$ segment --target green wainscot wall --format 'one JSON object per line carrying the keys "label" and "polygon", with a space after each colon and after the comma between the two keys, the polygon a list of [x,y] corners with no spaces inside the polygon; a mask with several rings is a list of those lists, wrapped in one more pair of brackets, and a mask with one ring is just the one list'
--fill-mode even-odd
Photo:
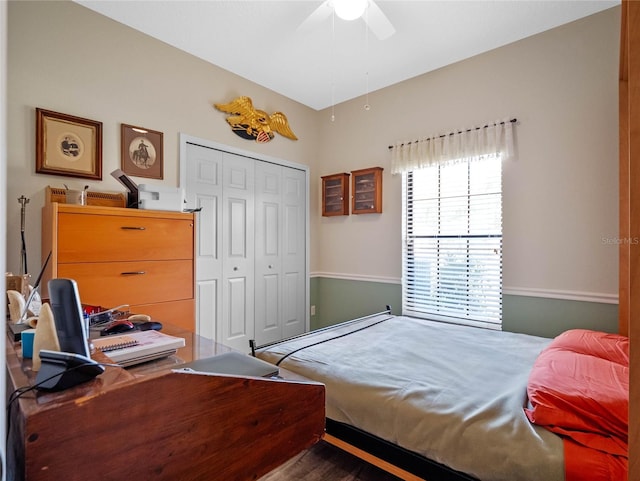
{"label": "green wainscot wall", "polygon": [[[551,338],[569,329],[580,328],[616,333],[618,329],[618,305],[614,304],[512,295],[503,295],[503,330]],[[310,281],[311,306],[315,306],[315,313],[311,317],[311,329],[313,330],[385,310],[387,305],[391,306],[393,314],[401,314],[402,305],[401,284],[339,279],[320,277],[312,277]]]}

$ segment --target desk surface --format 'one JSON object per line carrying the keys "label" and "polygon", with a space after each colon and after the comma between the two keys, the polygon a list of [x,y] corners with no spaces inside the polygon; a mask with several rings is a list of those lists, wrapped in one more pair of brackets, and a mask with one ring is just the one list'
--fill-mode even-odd
{"label": "desk surface", "polygon": [[[211,479],[225,472],[225,479],[256,479],[320,439],[324,431],[324,386],[281,369],[282,380],[225,376],[205,376],[172,373],[173,369],[185,363],[230,351],[230,348],[182,329],[165,324],[162,332],[185,338],[186,345],[172,356],[127,368],[107,367],[104,373],[93,380],[60,392],[28,392],[12,405],[9,417],[8,472],[16,479],[88,479],[99,469],[103,479]],[[31,370],[31,361],[22,359],[20,344],[7,340],[7,395],[18,387],[33,385],[36,373]],[[147,450],[154,445],[154,455],[149,459],[139,457],[142,450]],[[98,361],[110,362],[104,353],[96,352],[92,357]],[[82,456],[68,456],[75,448]]]}
{"label": "desk surface", "polygon": [[[121,368],[107,367],[104,373],[94,380],[64,391],[55,393],[39,392],[35,395],[26,396],[18,401],[26,413],[50,403],[59,403],[82,396],[92,396],[118,386],[122,383],[134,381],[141,376],[163,375],[182,364],[230,351],[228,347],[197,335],[185,329],[165,324],[161,332],[185,338],[185,347],[179,349],[175,355],[130,367],[125,369]],[[13,342],[8,336],[7,341],[7,367],[10,386],[14,389],[25,386],[33,385],[37,373],[31,370],[32,359],[22,359],[21,342]],[[111,363],[108,356],[100,352],[94,352],[91,357],[99,362]]]}

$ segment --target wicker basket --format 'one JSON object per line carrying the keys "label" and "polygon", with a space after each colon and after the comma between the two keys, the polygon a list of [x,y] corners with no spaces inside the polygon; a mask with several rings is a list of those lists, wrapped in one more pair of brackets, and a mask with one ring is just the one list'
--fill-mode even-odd
{"label": "wicker basket", "polygon": [[[114,207],[126,207],[126,194],[124,193],[103,192],[87,190],[87,205]],[[47,186],[45,192],[45,204],[55,202],[62,203],[66,203],[66,189],[62,188]]]}

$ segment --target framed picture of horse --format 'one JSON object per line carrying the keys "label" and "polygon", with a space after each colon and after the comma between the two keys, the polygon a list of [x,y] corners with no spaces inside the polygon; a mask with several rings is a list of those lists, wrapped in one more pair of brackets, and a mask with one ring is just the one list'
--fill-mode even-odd
{"label": "framed picture of horse", "polygon": [[156,179],[163,179],[163,133],[141,127],[125,124],[121,124],[121,168],[126,174],[137,177],[142,177]]}
{"label": "framed picture of horse", "polygon": [[102,180],[102,122],[37,108],[36,113],[36,173],[48,174],[98,180]]}

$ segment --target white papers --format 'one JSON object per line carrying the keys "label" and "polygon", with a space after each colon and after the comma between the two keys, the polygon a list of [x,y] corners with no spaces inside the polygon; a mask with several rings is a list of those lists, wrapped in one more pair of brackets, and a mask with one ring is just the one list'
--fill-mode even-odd
{"label": "white papers", "polygon": [[185,346],[185,338],[168,335],[155,330],[148,330],[146,331],[136,331],[121,335],[113,335],[91,340],[96,349],[101,350],[105,347],[121,342],[125,342],[133,340],[137,341],[136,345],[119,349],[111,350],[105,353],[113,361],[123,366],[128,366],[142,362],[167,356],[175,353],[177,349]]}

